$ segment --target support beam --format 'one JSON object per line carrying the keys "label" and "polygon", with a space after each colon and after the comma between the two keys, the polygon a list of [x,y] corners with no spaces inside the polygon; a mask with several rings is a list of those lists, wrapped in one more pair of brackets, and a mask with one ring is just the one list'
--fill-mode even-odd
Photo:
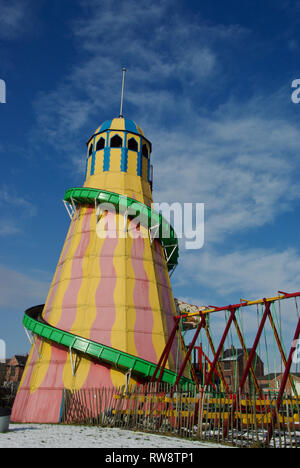
{"label": "support beam", "polygon": [[[218,360],[216,365],[218,369],[217,371],[220,377],[224,389],[226,389],[229,394],[229,388],[225,378],[224,375],[221,364],[220,364]],[[216,354],[215,348],[214,345],[209,329],[209,324],[206,324],[205,329],[208,341],[209,344],[214,358],[215,358]],[[213,364],[211,363],[210,363],[211,365]]]}
{"label": "support beam", "polygon": [[258,345],[269,313],[270,311],[270,307],[271,303],[265,300],[265,308],[263,316],[253,345],[242,377],[241,381],[239,385],[239,389],[240,393],[242,393],[249,373],[249,371],[252,365],[253,360],[255,356]]}
{"label": "support beam", "polygon": [[76,200],[72,197],[71,196],[71,201],[73,208],[75,214],[77,219],[79,219],[78,210],[77,211]]}
{"label": "support beam", "polygon": [[169,273],[169,277],[171,278],[178,265],[176,264],[175,264],[172,269],[171,269]]}
{"label": "support beam", "polygon": [[152,244],[154,239],[157,238],[159,239],[159,232],[160,224],[158,224],[151,226],[149,229],[149,235],[151,246]]}
{"label": "support beam", "polygon": [[[198,350],[198,361],[200,368],[200,372],[203,374],[204,378],[204,382],[207,375],[206,370],[206,365],[203,366],[202,361],[202,355],[205,361],[205,365],[206,363],[210,365],[211,367],[212,363],[208,357],[204,352],[202,346],[196,347]],[[219,378],[220,376],[217,370],[215,370],[215,373]],[[212,383],[210,384],[213,386],[214,390],[217,390],[216,386]]]}
{"label": "support beam", "polygon": [[71,221],[72,221],[74,214],[73,207],[69,203],[64,200],[63,201],[64,205],[67,212],[69,216]]}
{"label": "support beam", "polygon": [[71,364],[72,374],[74,378],[76,374],[76,368],[77,354],[74,356],[76,356],[75,358],[75,362],[73,356],[72,347],[70,346],[69,348],[70,352],[70,356]]}
{"label": "support beam", "polygon": [[[164,247],[164,250],[167,263],[169,263],[169,259],[170,260],[174,253],[178,248],[178,244],[171,244],[173,245],[168,245]],[[172,249],[170,254],[167,251],[167,249]]]}
{"label": "support beam", "polygon": [[297,343],[299,338],[300,332],[300,318],[299,318],[297,326],[292,344],[287,362],[282,380],[275,407],[273,411],[271,423],[269,424],[268,433],[266,440],[266,445],[269,445],[272,438],[277,415],[278,411],[279,411],[282,400],[291,368],[295,351],[297,347]]}
{"label": "support beam", "polygon": [[132,369],[128,369],[130,370],[125,374],[125,393],[127,393],[129,389],[130,381],[131,379]]}
{"label": "support beam", "polygon": [[97,198],[95,198],[95,209],[96,221],[96,225],[99,222],[104,213],[103,209],[101,207],[101,202],[99,205],[98,202]]}
{"label": "support beam", "polygon": [[[244,341],[243,336],[237,321],[236,316],[234,319],[234,324],[236,328],[237,334],[239,338],[244,354],[246,361],[248,361],[249,357],[247,349]],[[255,373],[252,363],[251,362],[250,370],[254,385],[258,394],[262,393],[261,392],[260,389]]]}
{"label": "support beam", "polygon": [[37,354],[39,358],[40,360],[41,358],[41,356],[36,344],[35,337],[35,336],[32,331],[31,333],[31,337],[29,334],[28,330],[24,327],[25,332],[29,341],[31,345],[33,345]]}
{"label": "support beam", "polygon": [[297,293],[283,293],[283,295],[251,301],[243,301],[238,304],[230,305],[222,307],[218,307],[210,306],[205,310],[199,310],[199,311],[182,315],[182,317],[194,316],[210,314],[216,312],[228,310],[232,307],[236,309],[244,307],[253,306],[251,305],[263,304],[267,302],[271,302],[270,303],[284,299],[294,298],[296,297],[300,297],[300,292],[295,292]]}
{"label": "support beam", "polygon": [[[153,375],[150,380],[150,382],[154,382],[156,379],[159,370],[160,370],[159,379],[158,377],[158,382],[160,382],[162,377],[165,366],[172,346],[175,335],[179,325],[180,317],[175,318],[175,323],[172,331],[167,342],[160,358],[156,367]],[[161,365],[161,370],[160,368]]]}
{"label": "support beam", "polygon": [[[270,311],[268,315],[269,320],[275,337],[281,356],[283,363],[286,368],[287,365],[287,361],[285,353],[281,342],[280,337],[275,324],[272,316],[271,311]],[[299,396],[294,382],[292,377],[290,373],[289,373],[288,377],[289,377],[290,382],[294,392],[295,396]]]}
{"label": "support beam", "polygon": [[[253,345],[247,362],[244,371],[241,381],[238,388],[238,395],[242,394],[246,381],[248,377],[251,366],[256,353],[257,348],[269,313],[271,303],[264,299],[265,307],[264,313]],[[224,428],[224,437],[226,437],[228,432],[228,428],[229,428],[231,424],[231,420],[236,410],[237,402],[236,398],[233,403],[233,407],[230,413],[229,418],[227,421],[227,425]]]}
{"label": "support beam", "polygon": [[205,324],[205,319],[204,315],[201,319],[193,338],[180,369],[177,376],[174,386],[175,387],[177,386],[182,376],[186,366],[191,354],[194,347],[199,334],[202,328]]}
{"label": "support beam", "polygon": [[213,363],[205,381],[205,388],[208,386],[211,381],[213,374],[220,356],[226,339],[235,316],[236,310],[237,309],[233,306],[229,306],[228,310],[230,311],[230,316],[227,323],[226,327],[220,342],[219,346],[215,355]]}
{"label": "support beam", "polygon": [[[190,368],[190,372],[197,389],[197,391],[200,391],[199,383],[196,375],[195,370],[191,357],[189,357],[188,360]],[[181,346],[184,352],[186,352],[184,340],[184,339],[181,332],[180,335],[179,333],[180,337]]]}

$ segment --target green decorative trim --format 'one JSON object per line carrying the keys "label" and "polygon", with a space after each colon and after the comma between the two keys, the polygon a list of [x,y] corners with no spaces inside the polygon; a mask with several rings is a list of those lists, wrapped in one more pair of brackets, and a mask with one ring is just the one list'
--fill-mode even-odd
{"label": "green decorative trim", "polygon": [[172,270],[178,263],[179,251],[178,244],[178,240],[174,230],[170,224],[164,219],[162,215],[149,207],[131,198],[112,192],[104,190],[91,188],[72,188],[66,191],[64,199],[67,202],[71,204],[72,200],[79,204],[94,205],[97,201],[103,203],[108,203],[113,205],[118,212],[124,213],[128,212],[128,216],[132,218],[138,216],[141,224],[149,229],[159,225],[158,235],[161,243],[166,252],[168,271]]}
{"label": "green decorative trim", "polygon": [[[156,368],[156,364],[99,343],[67,332],[52,326],[45,321],[42,317],[42,312],[45,305],[39,305],[26,310],[23,320],[23,326],[38,336],[84,354],[91,358],[95,358],[123,371],[131,370],[132,373],[140,376],[146,379],[150,379],[153,375]],[[165,369],[162,377],[162,381],[171,385],[175,383],[177,376],[175,372]],[[179,384],[185,388],[195,383],[192,380],[182,377]]]}

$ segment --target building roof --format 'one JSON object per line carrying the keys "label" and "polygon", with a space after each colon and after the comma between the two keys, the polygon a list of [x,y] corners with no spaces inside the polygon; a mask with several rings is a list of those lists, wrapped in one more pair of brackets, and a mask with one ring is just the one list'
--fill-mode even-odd
{"label": "building roof", "polygon": [[241,356],[242,358],[242,353],[238,353],[237,355],[235,354],[232,356],[228,356],[230,357],[220,359],[220,361],[225,362],[235,361],[235,360],[240,358]]}
{"label": "building roof", "polygon": [[[258,380],[274,380],[275,378],[279,378],[283,376],[283,373],[279,372],[275,373],[271,373],[266,375],[262,377],[258,377]],[[300,378],[300,373],[295,372],[291,372],[291,375],[294,377]]]}
{"label": "building roof", "polygon": [[29,355],[14,355],[12,358],[12,359],[16,359],[18,363],[18,365],[23,366],[25,366],[28,356]]}
{"label": "building roof", "polygon": [[[242,348],[238,348],[232,347],[230,348],[225,350],[221,359],[219,360],[222,361],[231,361],[244,357],[244,352]],[[247,349],[248,357],[251,351],[251,348],[247,348]],[[257,358],[259,358],[260,359],[258,355],[256,353]]]}

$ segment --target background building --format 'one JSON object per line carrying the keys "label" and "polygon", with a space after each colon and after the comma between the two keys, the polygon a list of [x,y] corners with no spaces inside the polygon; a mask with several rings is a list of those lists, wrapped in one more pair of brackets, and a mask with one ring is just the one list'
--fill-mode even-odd
{"label": "background building", "polygon": [[7,360],[6,366],[6,370],[4,382],[6,384],[10,383],[19,384],[21,380],[24,370],[28,356],[29,355],[16,355],[11,358],[12,359]]}

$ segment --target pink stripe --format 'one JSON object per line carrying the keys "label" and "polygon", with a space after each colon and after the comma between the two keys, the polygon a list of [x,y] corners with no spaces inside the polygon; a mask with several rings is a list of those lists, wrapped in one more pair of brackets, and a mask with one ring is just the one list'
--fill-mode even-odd
{"label": "pink stripe", "polygon": [[77,313],[77,300],[83,278],[83,262],[85,255],[85,253],[90,241],[90,219],[93,212],[93,208],[87,208],[82,225],[80,241],[72,261],[71,278],[67,289],[63,298],[61,317],[56,327],[69,332],[75,320]]}
{"label": "pink stripe", "polygon": [[[114,267],[114,254],[118,241],[115,214],[108,212],[106,215],[105,225],[104,227],[107,232],[109,227],[110,232],[103,242],[99,259],[101,275],[101,279],[95,294],[96,312],[96,316],[91,328],[90,339],[108,346],[112,346],[111,339],[112,328],[115,322],[116,316],[114,297],[114,292],[117,280],[117,273]],[[113,386],[110,373],[110,367],[102,363],[98,364],[93,363],[84,386],[88,386],[89,382],[94,386],[96,381],[105,386]],[[109,237],[112,232],[113,236]]]}
{"label": "pink stripe", "polygon": [[[39,359],[39,357],[34,347],[31,360],[27,364],[26,375],[14,403],[12,415],[12,420],[25,422],[28,421],[32,421],[39,418],[35,413],[34,408],[38,408],[37,400],[39,391],[38,389],[32,396],[30,393],[30,386],[34,367]],[[45,320],[49,320],[49,316],[51,312],[52,306],[60,280],[63,265],[65,261],[70,245],[75,223],[73,218],[65,244],[64,250],[57,266],[55,277],[53,281],[52,289],[43,314]],[[53,345],[51,355],[51,360],[55,359],[55,348]],[[36,341],[36,346],[39,347],[41,341],[37,336]],[[47,373],[51,373],[52,364],[50,363]]]}
{"label": "pink stripe", "polygon": [[29,386],[34,366],[39,358],[38,354],[37,353],[35,348],[39,349],[40,344],[41,340],[37,335],[35,339],[36,340],[36,348],[34,346],[32,345],[33,350],[31,359],[30,361],[28,360],[26,364],[27,370],[26,369],[26,374],[23,381],[22,386],[23,387]]}
{"label": "pink stripe", "polygon": [[[21,391],[16,399],[13,414],[15,421],[30,422],[58,422],[63,384],[63,372],[67,356],[67,351],[56,344],[51,347],[51,361],[44,379],[38,390],[34,394],[30,394],[30,382],[32,378],[34,363],[36,359],[35,350]],[[116,272],[113,265],[113,255],[118,241],[117,237],[114,239],[106,238],[103,244],[99,261],[103,275],[96,293],[97,315],[93,327],[91,339],[97,340],[97,335],[101,334],[99,341],[111,346],[111,331],[115,318],[115,308],[113,295],[116,282]],[[82,279],[82,262],[90,239],[89,220],[94,209],[90,209],[87,213],[83,222],[80,243],[73,258],[71,278],[70,283],[63,299],[62,316],[57,326],[60,328],[71,327],[77,313],[77,299]],[[84,387],[104,386],[113,386],[109,366],[92,362]],[[103,336],[103,329],[106,329],[109,335],[107,342]],[[114,215],[109,214],[107,219]],[[48,407],[51,400],[51,408]]]}
{"label": "pink stripe", "polygon": [[46,321],[49,319],[49,315],[51,311],[52,305],[58,288],[61,276],[62,270],[62,268],[69,250],[70,245],[72,236],[74,229],[75,224],[74,219],[76,219],[75,216],[72,220],[70,228],[68,237],[65,243],[65,247],[61,258],[58,264],[55,277],[53,281],[53,284],[51,292],[44,311],[43,316]]}
{"label": "pink stripe", "polygon": [[[160,286],[163,304],[163,308],[167,324],[168,334],[169,337],[174,327],[174,316],[172,312],[172,309],[170,297],[170,293],[165,275],[164,269],[161,263],[166,261],[162,257],[162,250],[159,242],[155,239],[155,262],[156,268],[158,272],[160,282]],[[181,354],[177,353],[178,349],[177,337],[175,337],[172,345],[171,352],[175,366],[178,357],[180,364],[181,358]]]}
{"label": "pink stripe", "polygon": [[134,239],[131,252],[131,260],[135,275],[135,285],[133,295],[136,313],[136,318],[134,332],[135,345],[137,350],[137,355],[142,358],[152,362],[157,362],[157,355],[154,348],[152,336],[154,320],[153,317],[153,312],[149,300],[149,281],[144,267],[143,258],[145,246],[145,242],[142,236],[137,237],[139,238]]}
{"label": "pink stripe", "polygon": [[106,216],[105,229],[108,230],[108,226],[115,235],[114,237],[106,237],[103,243],[99,260],[101,275],[100,283],[96,291],[95,298],[96,308],[97,314],[95,319],[91,328],[91,339],[97,341],[111,347],[111,336],[112,328],[115,322],[116,317],[114,297],[114,292],[117,280],[117,273],[114,266],[114,253],[118,243],[115,214],[108,212]]}
{"label": "pink stripe", "polygon": [[[59,328],[69,331],[75,319],[77,311],[77,297],[82,281],[82,263],[86,249],[89,243],[90,233],[89,223],[93,208],[87,210],[82,225],[81,235],[79,245],[73,258],[72,264],[71,279],[63,300],[62,313],[60,320],[56,326]],[[67,354],[66,350],[61,348],[57,345],[52,345],[50,362],[45,376],[40,386],[40,390],[44,387],[63,388],[63,371],[67,358]],[[71,300],[75,301],[76,306],[71,309],[67,300]],[[73,287],[75,282],[77,288]],[[79,281],[77,277],[79,276]]]}
{"label": "pink stripe", "polygon": [[29,382],[29,377],[32,377],[33,369],[33,364],[29,363],[28,375],[23,384],[15,400],[12,415],[12,420],[21,422],[54,423],[59,422],[60,411],[62,396],[62,391],[64,387],[62,378],[64,366],[68,352],[57,345],[54,345],[51,351],[51,361],[45,377],[42,383],[36,391],[31,395],[30,390],[34,382]]}
{"label": "pink stripe", "polygon": [[111,366],[102,362],[98,362],[92,361],[87,378],[82,388],[93,388],[110,387],[110,388],[114,386],[111,377]]}

